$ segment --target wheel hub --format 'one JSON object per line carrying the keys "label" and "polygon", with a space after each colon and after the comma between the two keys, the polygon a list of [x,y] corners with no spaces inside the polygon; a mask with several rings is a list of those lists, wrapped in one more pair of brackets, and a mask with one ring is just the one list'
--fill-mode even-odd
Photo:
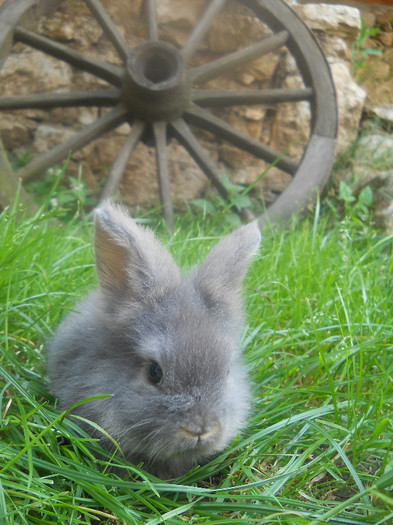
{"label": "wheel hub", "polygon": [[162,42],[145,42],[137,47],[130,56],[127,62],[122,84],[124,100],[133,118],[138,118],[148,122],[152,122],[157,120],[170,121],[175,119],[182,115],[187,105],[191,99],[190,94],[190,86],[186,78],[184,61],[179,51],[170,44]]}
{"label": "wheel hub", "polygon": [[[203,146],[192,128],[197,128],[284,172],[292,180],[262,215],[263,220],[287,219],[298,208],[307,208],[317,189],[323,188],[333,162],[337,131],[337,117],[334,87],[328,65],[313,36],[283,0],[240,0],[232,3],[248,10],[255,28],[267,26],[268,32],[255,39],[250,37],[251,43],[219,56],[212,56],[199,65],[193,58],[226,4],[226,0],[210,0],[180,51],[170,44],[160,40],[159,19],[155,0],[145,0],[142,12],[146,14],[147,42],[133,49],[101,4],[101,0],[83,0],[120,57],[121,65],[106,61],[27,28],[24,24],[48,12],[64,0],[6,0],[0,1],[0,57],[6,57],[15,43],[21,43],[36,49],[110,84],[111,88],[78,90],[10,96],[0,96],[0,110],[47,109],[74,107],[97,107],[99,115],[97,119],[16,171],[17,178],[26,181],[45,173],[48,168],[63,161],[68,156],[127,122],[131,127],[114,161],[101,198],[108,198],[113,195],[139,142],[143,141],[155,148],[157,174],[164,215],[169,225],[174,225],[169,176],[168,144],[173,138],[189,154],[219,192],[235,210],[239,210],[228,187],[222,182],[222,170]],[[279,110],[281,104],[289,104],[306,103],[312,117],[304,122],[301,134],[309,137],[300,161],[273,147],[270,142],[274,134],[268,115],[266,133],[257,138],[229,121],[234,110],[215,112],[216,108],[256,105],[264,105],[274,113]],[[277,53],[284,45],[299,69],[301,83],[298,88],[282,85],[276,81],[275,72],[267,86],[257,85],[231,89],[231,83],[219,81],[216,90],[208,82],[223,75],[234,75],[236,70],[270,53]],[[234,14],[237,9],[235,5],[228,12]],[[211,149],[219,144],[214,142]]]}

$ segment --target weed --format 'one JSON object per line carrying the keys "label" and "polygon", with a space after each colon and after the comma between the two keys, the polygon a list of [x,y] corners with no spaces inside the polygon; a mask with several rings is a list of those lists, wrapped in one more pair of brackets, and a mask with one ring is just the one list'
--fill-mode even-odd
{"label": "weed", "polygon": [[350,217],[364,221],[370,217],[370,208],[373,202],[373,194],[370,186],[365,186],[356,196],[348,184],[343,181],[340,181],[339,192],[338,199],[344,203],[345,214]]}
{"label": "weed", "polygon": [[77,177],[69,176],[65,176],[67,163],[62,166],[53,166],[40,178],[26,185],[26,190],[34,195],[36,201],[41,204],[50,194],[50,207],[59,212],[57,215],[62,221],[69,221],[76,209],[82,211],[86,208],[92,207],[95,203],[94,199],[89,194],[87,184],[82,179],[82,166],[79,166]]}
{"label": "weed", "polygon": [[376,36],[380,30],[378,27],[368,28],[363,18],[361,21],[361,27],[357,39],[352,43],[351,50],[351,58],[353,70],[355,74],[355,79],[359,82],[364,72],[370,67],[365,64],[366,59],[370,56],[379,56],[382,52],[381,50],[368,47],[365,47],[367,40]]}
{"label": "weed", "polygon": [[[91,225],[85,217],[72,220],[59,229],[52,221],[60,211],[49,207],[50,193],[34,217],[20,219],[17,206],[0,215],[0,521],[7,525],[44,523],[103,524],[232,524],[342,525],[387,524],[392,520],[393,453],[392,428],[393,380],[393,303],[391,299],[393,238],[372,230],[366,223],[361,234],[353,221],[318,215],[301,223],[295,222],[284,231],[263,231],[263,245],[248,274],[244,293],[249,318],[242,345],[252,384],[254,404],[247,428],[224,453],[169,484],[144,473],[141,466],[129,465],[129,477],[120,479],[110,469],[122,460],[107,453],[78,427],[74,417],[57,412],[55,400],[47,393],[45,377],[45,342],[63,315],[95,285],[94,260],[91,245]],[[190,211],[178,219],[173,236],[162,227],[157,231],[181,266],[189,268],[206,254],[212,244],[232,227],[222,221],[220,212],[208,216]],[[350,207],[351,194],[341,189]]]}
{"label": "weed", "polygon": [[233,184],[225,173],[222,176],[221,181],[225,187],[228,193],[228,199],[224,199],[218,192],[212,192],[209,198],[205,198],[195,199],[191,201],[191,205],[201,210],[203,214],[212,217],[218,214],[220,214],[223,220],[233,227],[239,226],[241,223],[240,213],[246,209],[252,207],[252,202],[247,194],[249,189],[242,186]]}

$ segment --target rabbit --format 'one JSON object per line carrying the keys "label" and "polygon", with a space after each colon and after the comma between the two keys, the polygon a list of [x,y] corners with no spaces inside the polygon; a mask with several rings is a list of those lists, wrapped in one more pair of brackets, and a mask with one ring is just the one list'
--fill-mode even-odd
{"label": "rabbit", "polygon": [[[203,464],[223,450],[244,426],[250,405],[250,390],[239,347],[244,318],[241,291],[242,282],[250,262],[260,243],[261,236],[256,220],[239,228],[216,244],[199,267],[193,267],[187,275],[183,275],[166,248],[156,240],[152,231],[137,224],[122,206],[106,201],[95,213],[95,252],[99,289],[94,291],[69,314],[56,330],[48,349],[48,370],[51,390],[63,411],[83,399],[106,394],[110,396],[80,404],[73,412],[95,423],[95,427],[86,423],[80,423],[92,436],[99,437],[104,447],[113,449],[113,439],[119,444],[123,454],[130,463],[143,465],[145,470],[162,479],[171,479],[182,475],[198,464]],[[106,432],[99,432],[97,425]]]}

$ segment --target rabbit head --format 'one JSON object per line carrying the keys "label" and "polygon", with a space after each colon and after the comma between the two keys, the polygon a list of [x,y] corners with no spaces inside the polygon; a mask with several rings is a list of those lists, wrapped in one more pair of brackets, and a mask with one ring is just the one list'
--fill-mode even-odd
{"label": "rabbit head", "polygon": [[214,247],[200,266],[183,275],[169,253],[154,237],[152,231],[136,224],[121,207],[106,203],[95,215],[95,248],[99,288],[60,326],[49,351],[49,366],[54,394],[59,398],[62,406],[67,407],[82,399],[101,394],[112,394],[109,398],[90,401],[78,407],[78,413],[98,424],[119,443],[124,455],[134,463],[143,462],[145,468],[160,477],[168,478],[180,475],[224,448],[242,428],[249,409],[249,388],[239,349],[243,318],[243,311],[240,290],[248,265],[260,242],[260,234],[256,223],[250,223],[224,238]]}

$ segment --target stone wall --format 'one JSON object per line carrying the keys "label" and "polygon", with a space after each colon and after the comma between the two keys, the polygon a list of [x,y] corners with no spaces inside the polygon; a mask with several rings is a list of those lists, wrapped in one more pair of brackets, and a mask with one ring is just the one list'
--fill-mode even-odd
{"label": "stone wall", "polygon": [[[338,151],[344,150],[356,137],[366,93],[353,79],[350,61],[350,48],[360,29],[360,13],[358,9],[345,6],[307,4],[303,5],[295,0],[287,1],[315,34],[329,62],[337,89],[340,122]],[[103,87],[105,83],[37,51],[18,43],[0,71],[0,91],[2,95],[42,92],[59,92]],[[32,110],[0,114],[2,139],[11,156],[17,152],[28,150],[34,155],[45,151],[54,144],[67,138],[78,129],[94,121],[99,114],[96,108],[76,109]],[[299,159],[307,141],[310,118],[308,104],[301,102],[296,104],[282,104],[279,108],[243,107],[216,111],[238,128],[282,151],[292,143],[290,154]],[[84,4],[81,0],[68,0],[53,14],[39,21],[39,31],[66,44],[114,63],[119,63],[119,58]],[[277,53],[261,58],[231,75],[209,82],[209,88],[255,89],[272,86],[287,87],[302,87],[302,82],[291,56],[281,50]],[[230,5],[217,19],[195,60],[197,64],[252,43],[264,33],[265,28],[241,10]],[[155,150],[141,143],[132,157],[121,185],[121,197],[131,204],[150,206],[158,204],[158,187],[155,174]],[[82,161],[84,178],[92,189],[98,191],[129,127],[124,125],[113,133],[101,138],[74,155],[68,167],[71,174]],[[178,46],[182,45],[204,9],[206,0],[157,0],[160,23],[160,37]],[[266,167],[265,163],[227,144],[222,144],[206,133],[200,133],[199,138],[214,160],[220,164],[234,182],[249,185]],[[175,141],[169,148],[169,170],[175,201],[179,205],[202,194],[207,184],[206,179],[186,152]],[[146,28],[142,14],[142,0],[101,0],[103,4],[132,47],[145,40]],[[289,181],[289,175],[273,169],[265,178],[259,190],[268,202],[273,200]]]}

